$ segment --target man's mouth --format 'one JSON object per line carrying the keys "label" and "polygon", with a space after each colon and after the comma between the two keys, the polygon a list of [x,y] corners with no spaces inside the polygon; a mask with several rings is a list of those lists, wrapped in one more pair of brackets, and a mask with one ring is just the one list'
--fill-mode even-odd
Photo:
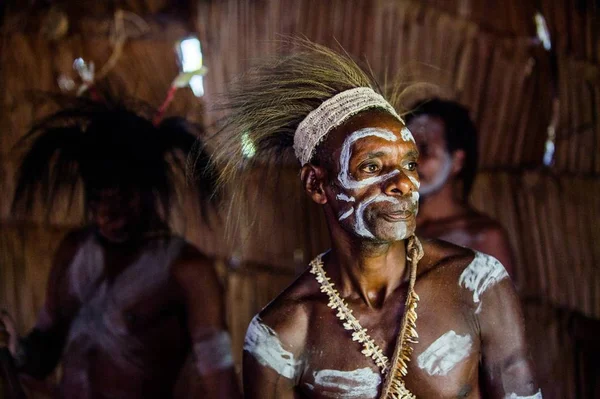
{"label": "man's mouth", "polygon": [[414,213],[412,211],[406,210],[400,210],[402,211],[398,211],[383,213],[381,215],[382,218],[390,222],[394,222],[405,221],[413,217]]}

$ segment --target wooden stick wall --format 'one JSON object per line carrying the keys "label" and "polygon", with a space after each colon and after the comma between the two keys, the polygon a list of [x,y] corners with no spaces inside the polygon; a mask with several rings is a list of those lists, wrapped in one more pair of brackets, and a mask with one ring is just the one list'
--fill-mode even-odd
{"label": "wooden stick wall", "polygon": [[[532,339],[535,359],[549,397],[572,398],[577,390],[576,345],[570,326],[574,314],[600,319],[600,246],[594,242],[600,235],[600,81],[600,36],[597,31],[599,10],[596,2],[570,0],[530,2],[517,1],[433,0],[420,1],[364,0],[262,0],[258,1],[222,0],[184,3],[195,15],[193,24],[201,39],[208,73],[205,79],[206,95],[200,103],[187,91],[180,91],[168,112],[211,122],[218,115],[204,112],[226,88],[230,80],[257,59],[279,51],[282,36],[299,34],[334,47],[340,44],[353,56],[366,58],[376,75],[382,76],[404,70],[410,79],[435,83],[438,89],[413,94],[417,97],[435,93],[468,104],[480,130],[481,170],[472,194],[475,206],[499,219],[508,229],[517,258],[517,278]],[[106,31],[109,15],[102,26],[91,21],[58,42],[49,42],[34,30],[12,25],[2,33],[0,88],[0,306],[15,312],[22,333],[31,327],[41,305],[52,254],[63,233],[83,220],[77,205],[53,214],[48,228],[41,212],[29,220],[15,220],[8,208],[17,154],[13,147],[34,119],[51,110],[31,101],[30,90],[58,91],[56,80],[61,73],[71,74],[72,59],[81,56],[101,66],[111,52]],[[183,199],[175,228],[206,252],[219,258],[219,269],[227,289],[227,307],[237,361],[246,326],[255,313],[285,287],[308,260],[328,246],[327,232],[319,209],[303,195],[295,168],[285,169],[277,188],[257,203],[256,193],[248,192],[249,207],[255,209],[262,229],[241,231],[239,240],[228,240],[222,220],[216,218],[211,231],[198,222],[199,214],[189,197]],[[151,23],[151,34],[129,41],[123,56],[107,79],[158,106],[177,71],[173,43],[189,31],[187,22],[160,17],[165,1],[123,2]],[[560,101],[555,160],[553,167],[544,169],[542,162],[555,95]],[[533,16],[538,9],[545,15],[555,51],[548,54],[536,40]],[[260,190],[261,177],[258,173],[256,188]]]}

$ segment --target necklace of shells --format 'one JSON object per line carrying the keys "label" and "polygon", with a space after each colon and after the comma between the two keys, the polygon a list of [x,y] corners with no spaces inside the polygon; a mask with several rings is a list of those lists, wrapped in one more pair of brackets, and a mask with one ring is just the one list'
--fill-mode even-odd
{"label": "necklace of shells", "polygon": [[[405,386],[403,379],[407,374],[407,365],[413,350],[410,344],[417,343],[418,335],[416,328],[416,322],[417,316],[416,309],[419,298],[414,289],[418,261],[423,257],[423,251],[421,245],[416,236],[410,236],[407,247],[407,260],[410,265],[410,279],[404,314],[396,348],[391,362],[381,349],[368,334],[367,330],[363,328],[326,274],[323,268],[322,254],[316,257],[310,264],[310,271],[315,277],[320,286],[320,291],[326,294],[329,300],[328,307],[336,311],[336,317],[342,322],[344,329],[352,331],[352,340],[362,344],[361,353],[375,362],[380,371],[386,378],[380,399],[417,399]],[[390,372],[391,364],[396,366]],[[411,257],[410,252],[415,252]]]}

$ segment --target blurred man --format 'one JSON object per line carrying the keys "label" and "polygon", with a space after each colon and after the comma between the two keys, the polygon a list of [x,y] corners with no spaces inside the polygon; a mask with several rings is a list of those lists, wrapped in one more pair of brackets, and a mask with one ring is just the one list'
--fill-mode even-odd
{"label": "blurred man", "polygon": [[[421,241],[414,235],[419,196],[418,151],[411,133],[389,102],[378,91],[378,83],[347,57],[312,43],[302,42],[296,53],[268,61],[252,69],[231,91],[228,106],[230,112],[218,136],[223,141],[214,154],[222,163],[222,179],[243,195],[243,168],[264,173],[264,185],[271,184],[268,167],[289,165],[288,155],[295,154],[301,166],[300,177],[306,194],[324,210],[332,246],[331,250],[314,258],[306,271],[253,319],[248,328],[244,345],[244,393],[247,398],[274,399],[313,398],[542,398],[532,374],[525,341],[524,324],[517,295],[503,266],[490,256],[437,240]],[[244,156],[243,146],[251,142],[255,150],[251,159]]]}
{"label": "blurred man", "polygon": [[[230,339],[225,325],[222,291],[211,260],[182,238],[171,233],[168,223],[175,187],[174,174],[184,168],[183,159],[197,142],[190,125],[177,118],[168,119],[157,125],[152,124],[152,113],[119,102],[75,99],[58,112],[35,125],[23,140],[28,147],[19,170],[14,206],[16,210],[29,212],[40,199],[51,211],[60,193],[72,196],[81,181],[89,225],[69,233],[58,247],[50,274],[45,302],[34,329],[22,339],[18,339],[10,316],[4,312],[1,319],[10,336],[9,346],[19,372],[40,379],[46,378],[62,361],[62,374],[57,395],[62,398],[164,398],[177,397],[230,398],[238,397],[233,367]],[[201,201],[205,210],[213,188],[207,155],[201,151],[195,156],[196,165],[202,172],[198,181]],[[193,381],[186,381],[174,391],[180,375],[192,375]]]}
{"label": "blurred man", "polygon": [[437,238],[459,245],[474,249],[493,256],[503,264],[511,276],[514,277],[513,257],[506,232],[498,222],[488,216],[477,211],[469,204],[468,198],[476,175],[477,163],[477,132],[466,108],[457,103],[438,99],[429,99],[414,105],[411,112],[406,119],[407,125],[415,137],[420,153],[419,169],[421,202],[418,217],[418,233],[426,237]]}

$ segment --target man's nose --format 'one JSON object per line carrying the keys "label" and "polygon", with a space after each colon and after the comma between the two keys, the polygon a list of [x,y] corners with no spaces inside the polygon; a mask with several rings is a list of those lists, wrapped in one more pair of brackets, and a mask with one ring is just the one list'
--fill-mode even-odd
{"label": "man's nose", "polygon": [[411,181],[408,176],[403,170],[399,170],[399,173],[395,174],[385,181],[385,194],[392,196],[404,196],[408,195],[412,192],[418,190]]}

